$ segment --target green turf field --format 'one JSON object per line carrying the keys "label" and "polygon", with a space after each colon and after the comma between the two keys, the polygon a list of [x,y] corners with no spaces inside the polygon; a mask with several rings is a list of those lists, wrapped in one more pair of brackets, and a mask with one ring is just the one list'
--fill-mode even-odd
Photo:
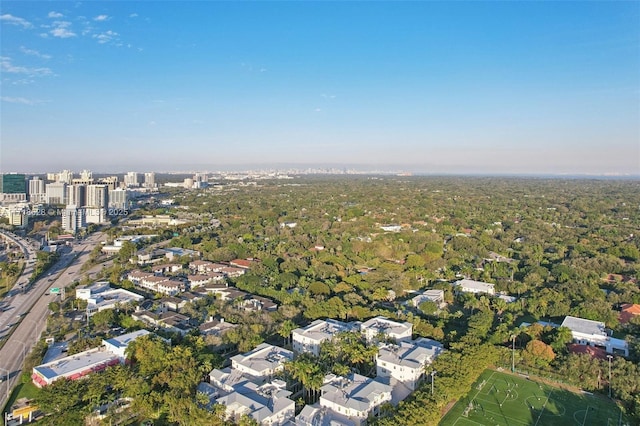
{"label": "green turf field", "polygon": [[487,369],[475,384],[467,397],[460,400],[440,422],[441,426],[471,426],[475,425],[512,426],[583,426],[619,426],[628,424],[617,406],[607,399],[587,394],[580,394],[543,384],[518,375],[513,375]]}

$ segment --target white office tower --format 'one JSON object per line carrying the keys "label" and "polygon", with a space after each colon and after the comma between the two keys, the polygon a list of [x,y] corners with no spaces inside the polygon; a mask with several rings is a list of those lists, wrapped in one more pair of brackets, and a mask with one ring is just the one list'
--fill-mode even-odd
{"label": "white office tower", "polygon": [[72,205],[76,207],[82,207],[86,205],[86,185],[82,184],[75,184],[67,187],[67,205],[70,206]]}
{"label": "white office tower", "polygon": [[109,191],[108,204],[109,209],[121,210],[126,210],[128,207],[128,191],[123,188],[117,188],[117,189]]}
{"label": "white office tower", "polygon": [[75,234],[78,230],[86,228],[86,223],[87,225],[85,210],[84,208],[78,208],[74,205],[68,205],[62,212],[62,226],[63,230],[67,232],[71,232]]}
{"label": "white office tower", "polygon": [[100,184],[98,185],[87,185],[86,203],[85,206],[93,208],[106,208],[108,205],[108,189],[107,185]]}
{"label": "white office tower", "polygon": [[58,175],[59,174],[55,173],[48,172],[47,175],[46,180],[51,182],[53,181],[57,181],[58,177]]}
{"label": "white office tower", "polygon": [[66,204],[66,190],[67,184],[63,182],[56,182],[50,183],[45,185],[46,203],[51,204]]}
{"label": "white office tower", "polygon": [[71,184],[73,180],[73,172],[68,170],[64,170],[58,174],[57,177],[56,181],[64,183]]}
{"label": "white office tower", "polygon": [[92,172],[87,170],[83,170],[80,174],[80,179],[83,180],[87,181],[92,179]]}
{"label": "white office tower", "polygon": [[45,182],[41,179],[35,176],[30,180],[28,182],[28,189],[29,201],[33,204],[38,204],[46,202]]}
{"label": "white office tower", "polygon": [[124,180],[124,182],[126,187],[135,187],[139,186],[138,180],[138,176],[137,172],[129,172],[125,175]]}
{"label": "white office tower", "polygon": [[154,188],[156,187],[155,180],[155,173],[153,172],[149,172],[144,174],[144,187],[149,188]]}

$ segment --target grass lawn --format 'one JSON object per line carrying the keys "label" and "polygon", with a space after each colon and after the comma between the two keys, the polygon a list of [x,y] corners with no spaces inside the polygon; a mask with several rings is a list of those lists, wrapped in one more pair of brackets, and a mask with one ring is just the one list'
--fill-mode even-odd
{"label": "grass lawn", "polygon": [[19,383],[14,389],[10,397],[6,406],[7,410],[19,399],[22,398],[33,399],[37,395],[38,389],[31,381],[26,383]]}
{"label": "grass lawn", "polygon": [[475,425],[510,426],[616,426],[629,424],[615,403],[605,398],[588,394],[575,393],[569,390],[555,387],[520,376],[486,369],[472,388],[471,392],[454,406],[440,422],[440,426],[471,426]]}

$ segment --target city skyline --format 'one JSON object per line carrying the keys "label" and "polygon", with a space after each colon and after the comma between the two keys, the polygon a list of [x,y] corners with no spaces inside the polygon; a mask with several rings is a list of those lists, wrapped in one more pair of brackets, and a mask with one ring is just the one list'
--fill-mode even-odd
{"label": "city skyline", "polygon": [[244,170],[252,168],[341,167],[363,170],[401,170],[417,173],[472,174],[640,174],[640,2],[505,3],[389,2],[322,3],[316,2],[112,2],[3,2],[0,14],[2,80],[0,169],[4,172],[36,172],[88,168],[99,172],[207,170]]}

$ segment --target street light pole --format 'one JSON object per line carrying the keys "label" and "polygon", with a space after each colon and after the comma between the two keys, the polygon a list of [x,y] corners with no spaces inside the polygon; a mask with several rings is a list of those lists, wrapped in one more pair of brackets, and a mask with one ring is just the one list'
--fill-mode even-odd
{"label": "street light pole", "polygon": [[0,370],[6,372],[6,378],[5,380],[7,388],[7,401],[10,397],[10,393],[9,374],[9,370],[0,367]]}
{"label": "street light pole", "polygon": [[612,395],[611,376],[611,363],[613,356],[611,355],[607,355],[608,362],[609,366],[609,397],[610,399]]}

